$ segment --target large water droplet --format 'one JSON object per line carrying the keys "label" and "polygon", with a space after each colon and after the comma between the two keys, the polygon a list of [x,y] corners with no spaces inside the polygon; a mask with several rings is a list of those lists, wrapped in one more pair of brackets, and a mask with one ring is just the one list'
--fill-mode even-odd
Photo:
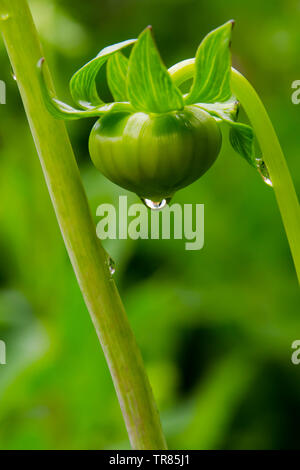
{"label": "large water droplet", "polygon": [[265,163],[262,159],[257,159],[257,167],[260,174],[263,180],[268,186],[272,187],[273,185],[273,184],[270,177],[269,172]]}
{"label": "large water droplet", "polygon": [[114,275],[116,270],[116,266],[114,260],[110,257],[109,256],[108,262],[109,270],[111,275]]}
{"label": "large water droplet", "polygon": [[167,206],[170,201],[171,198],[163,199],[160,201],[153,201],[149,199],[145,198],[141,198],[143,203],[147,206],[146,207],[152,210],[161,210]]}

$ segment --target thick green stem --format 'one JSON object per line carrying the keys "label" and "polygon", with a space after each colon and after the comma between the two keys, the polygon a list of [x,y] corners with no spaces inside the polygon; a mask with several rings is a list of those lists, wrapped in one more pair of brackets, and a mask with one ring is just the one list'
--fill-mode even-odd
{"label": "thick green stem", "polygon": [[[114,383],[133,449],[166,449],[166,444],[162,431],[158,414],[140,353],[114,282],[111,277],[105,252],[96,236],[95,228],[72,149],[64,123],[51,117],[45,107],[41,93],[37,73],[37,63],[43,54],[35,27],[26,0],[0,0],[0,26],[13,69],[15,74],[50,194],[64,240],[76,275],[103,349]],[[50,71],[46,70],[47,79],[51,84]]]}
{"label": "thick green stem", "polygon": [[[259,143],[262,153],[262,157],[268,170],[279,208],[297,273],[299,282],[300,282],[300,210],[298,198],[278,139],[270,119],[264,106],[258,95],[250,83],[239,72],[232,68],[231,80],[232,90],[233,93],[241,103],[249,119]],[[172,67],[169,71],[173,79],[178,86],[187,80],[192,78],[194,74],[194,69],[195,59],[189,59],[179,63]]]}

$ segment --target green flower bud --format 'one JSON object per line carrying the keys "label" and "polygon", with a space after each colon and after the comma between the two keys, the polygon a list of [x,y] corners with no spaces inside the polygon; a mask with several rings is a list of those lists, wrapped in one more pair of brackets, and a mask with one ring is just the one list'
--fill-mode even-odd
{"label": "green flower bud", "polygon": [[[167,70],[162,61],[153,39],[151,27],[146,28],[137,39],[129,40],[107,47],[74,74],[70,82],[70,89],[73,99],[82,109],[76,109],[54,98],[48,89],[42,69],[43,59],[39,63],[42,92],[49,111],[56,117],[62,119],[78,119],[82,117],[97,117],[97,121],[92,130],[89,141],[89,151],[96,168],[111,181],[147,200],[160,207],[170,199],[176,191],[194,182],[210,168],[218,156],[222,141],[219,125],[221,121],[229,126],[229,136],[232,147],[257,169],[259,160],[255,155],[253,141],[254,137],[253,130],[248,125],[237,122],[239,104],[231,93],[231,61],[230,46],[233,21],[229,21],[206,36],[199,46],[195,58],[180,62]],[[99,96],[96,81],[100,69],[106,63],[107,82],[115,102],[104,103]],[[192,86],[186,95],[180,90],[181,83],[193,77]],[[129,58],[122,53],[122,49],[133,46]]]}
{"label": "green flower bud", "polygon": [[216,159],[221,147],[221,135],[217,122],[207,112],[193,106],[187,106],[181,111],[174,111],[164,114],[148,114],[140,112],[131,114],[117,113],[109,113],[98,120],[91,133],[89,141],[89,149],[92,160],[98,170],[113,182],[130,191],[134,192],[142,198],[158,201],[171,198],[176,191],[194,182],[208,170]]}

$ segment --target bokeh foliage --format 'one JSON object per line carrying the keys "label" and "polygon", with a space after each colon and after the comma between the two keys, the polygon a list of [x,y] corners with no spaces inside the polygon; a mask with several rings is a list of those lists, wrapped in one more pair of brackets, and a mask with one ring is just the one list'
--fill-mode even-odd
{"label": "bokeh foliage", "polygon": [[[174,203],[205,203],[205,248],[198,252],[185,251],[182,241],[108,241],[105,246],[117,263],[117,272],[115,276],[141,349],[160,410],[170,448],[199,449],[254,449],[299,448],[300,394],[300,367],[291,364],[291,342],[300,338],[299,293],[291,258],[273,193],[227,144],[214,166],[202,179],[175,195]],[[128,448],[128,441],[110,376],[66,253],[51,205],[16,85],[12,77],[4,46],[0,44],[0,78],[7,83],[7,105],[0,105],[0,338],[7,342],[7,365],[0,365],[0,449],[53,449]],[[298,191],[300,187],[299,135],[300,107],[291,103],[291,82],[299,78],[300,6],[297,0],[265,2],[178,0],[71,0],[31,0],[30,2],[60,98],[70,100],[67,85],[70,76],[104,46],[136,36],[148,24],[152,24],[159,48],[168,66],[184,58],[192,57],[203,35],[232,17],[237,21],[233,37],[233,62],[250,80],[261,94],[276,128]],[[103,178],[92,165],[88,155],[87,140],[94,119],[69,123],[68,127],[93,214],[102,202],[117,203],[119,195],[127,193]],[[108,90],[104,85],[103,96],[108,98]],[[134,195],[129,195],[132,202],[138,202]]]}

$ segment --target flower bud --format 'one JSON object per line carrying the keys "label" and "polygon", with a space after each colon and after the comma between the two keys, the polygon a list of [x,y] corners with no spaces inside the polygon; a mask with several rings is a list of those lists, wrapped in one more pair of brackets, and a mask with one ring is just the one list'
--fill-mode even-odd
{"label": "flower bud", "polygon": [[130,191],[134,192],[141,197],[157,201],[171,198],[177,190],[183,188],[195,181],[207,171],[216,159],[221,147],[221,134],[218,124],[215,119],[206,112],[193,106],[186,106],[183,110],[160,114],[148,114],[141,112],[130,114],[126,113],[109,113],[98,120],[92,130],[89,141],[89,149],[92,160],[98,170],[113,182]]}

